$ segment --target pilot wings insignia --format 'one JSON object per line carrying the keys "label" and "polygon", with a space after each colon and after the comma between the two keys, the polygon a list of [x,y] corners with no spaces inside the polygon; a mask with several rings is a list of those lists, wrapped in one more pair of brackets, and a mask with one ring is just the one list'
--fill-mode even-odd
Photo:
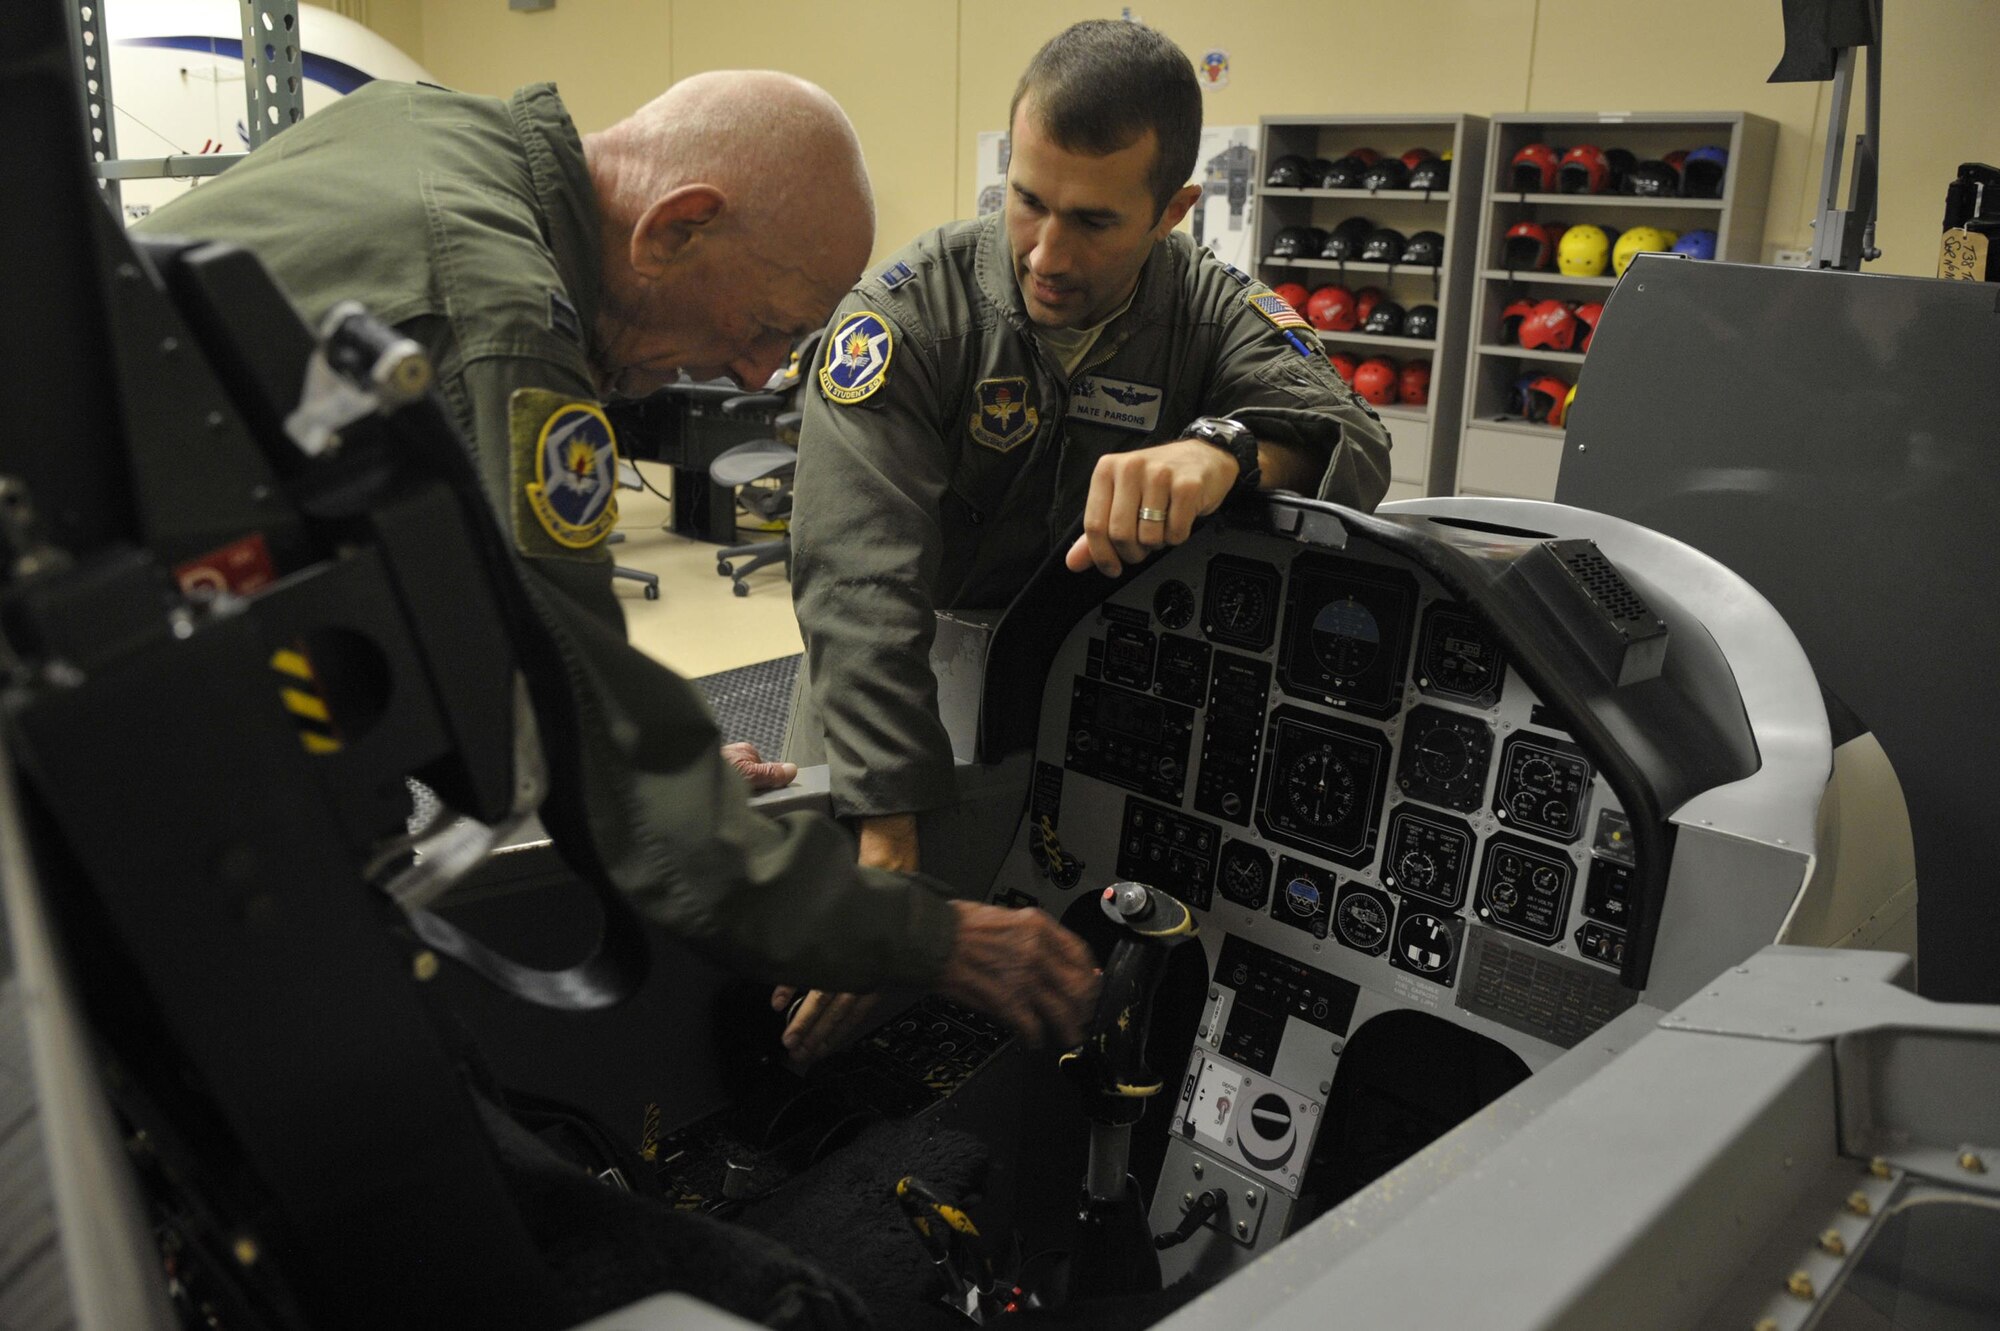
{"label": "pilot wings insignia", "polygon": [[1107,396],[1126,406],[1138,406],[1155,400],[1161,395],[1157,392],[1148,392],[1137,388],[1123,387],[1104,382],[1101,389]]}
{"label": "pilot wings insignia", "polygon": [[975,407],[969,422],[969,431],[976,442],[1000,452],[1009,452],[1036,433],[1039,422],[1038,412],[1029,402],[1029,387],[1025,376],[984,380],[977,386]]}

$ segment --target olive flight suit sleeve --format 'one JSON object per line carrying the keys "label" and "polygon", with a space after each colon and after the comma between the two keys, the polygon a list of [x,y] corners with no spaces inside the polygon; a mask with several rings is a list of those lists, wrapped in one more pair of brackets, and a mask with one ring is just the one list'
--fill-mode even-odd
{"label": "olive flight suit sleeve", "polygon": [[1205,414],[1231,416],[1249,427],[1260,441],[1285,446],[1325,460],[1315,497],[1371,512],[1386,494],[1389,481],[1389,434],[1378,416],[1342,382],[1320,350],[1315,331],[1292,329],[1297,345],[1260,307],[1259,298],[1280,299],[1259,281],[1245,286],[1228,277],[1220,265],[1204,261],[1196,268],[1199,297],[1219,314],[1221,339],[1202,398]]}
{"label": "olive flight suit sleeve", "polygon": [[942,884],[925,878],[857,867],[852,844],[834,822],[817,815],[764,816],[749,806],[747,782],[719,755],[720,735],[697,688],[628,645],[610,577],[611,559],[600,538],[577,549],[560,544],[525,499],[538,431],[556,398],[595,406],[593,389],[559,359],[508,355],[474,358],[449,385],[474,424],[481,471],[521,559],[529,602],[554,648],[573,706],[574,735],[543,734],[544,747],[563,746],[578,782],[591,853],[615,886],[670,932],[729,968],[765,980],[843,991],[927,986],[939,977],[955,940],[955,918]]}
{"label": "olive flight suit sleeve", "polygon": [[[845,817],[917,812],[937,805],[951,788],[953,754],[938,712],[936,681],[928,660],[935,633],[934,595],[944,550],[939,509],[950,480],[953,451],[944,434],[937,371],[930,352],[866,289],[851,295],[835,314],[804,397],[792,524],[794,601],[804,643],[812,712],[823,726],[834,810]],[[854,365],[870,335],[890,338],[886,364],[873,371]]]}

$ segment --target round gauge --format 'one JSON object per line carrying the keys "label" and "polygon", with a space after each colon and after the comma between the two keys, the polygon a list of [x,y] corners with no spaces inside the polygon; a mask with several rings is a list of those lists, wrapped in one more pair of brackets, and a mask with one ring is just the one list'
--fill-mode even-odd
{"label": "round gauge", "polygon": [[1398,875],[1405,886],[1420,891],[1428,890],[1436,881],[1437,867],[1431,856],[1422,851],[1413,849],[1406,852],[1398,859],[1396,866]]}
{"label": "round gauge", "polygon": [[1228,632],[1239,635],[1248,635],[1263,622],[1268,606],[1266,593],[1260,585],[1237,577],[1218,589],[1215,599],[1216,614],[1220,626]]}
{"label": "round gauge", "polygon": [[1555,786],[1559,779],[1556,768],[1545,759],[1537,756],[1529,756],[1521,762],[1515,773],[1516,784],[1533,787],[1545,790]]}
{"label": "round gauge", "polygon": [[1422,975],[1435,975],[1449,971],[1456,949],[1456,942],[1448,926],[1435,915],[1419,913],[1405,916],[1397,930],[1396,959],[1407,969]]}
{"label": "round gauge", "polygon": [[1268,888],[1268,862],[1261,853],[1237,843],[1232,843],[1224,854],[1221,866],[1221,891],[1225,898],[1255,908],[1261,908]]}
{"label": "round gauge", "polygon": [[1305,877],[1298,877],[1290,881],[1286,887],[1285,899],[1287,908],[1294,914],[1303,917],[1310,917],[1319,911],[1322,900],[1321,890],[1317,884]]}
{"label": "round gauge", "polygon": [[1553,893],[1560,887],[1561,879],[1556,870],[1547,866],[1537,867],[1532,876],[1532,883],[1537,891],[1544,894]]}
{"label": "round gauge", "polygon": [[1512,796],[1510,803],[1516,816],[1528,820],[1534,816],[1539,805],[1539,801],[1532,790],[1519,790]]}
{"label": "round gauge", "polygon": [[1503,909],[1511,909],[1519,902],[1519,891],[1517,885],[1511,880],[1497,882],[1492,891],[1492,899],[1497,906]]}
{"label": "round gauge", "polygon": [[1196,605],[1194,593],[1188,585],[1177,580],[1167,580],[1160,585],[1155,594],[1153,602],[1154,613],[1162,625],[1171,629],[1182,629],[1190,623],[1195,613]]}
{"label": "round gauge", "polygon": [[1471,765],[1472,753],[1465,736],[1452,728],[1440,726],[1428,730],[1416,738],[1414,748],[1420,768],[1432,781],[1442,784],[1454,783],[1464,778]]}
{"label": "round gauge", "polygon": [[1380,902],[1370,895],[1358,892],[1343,898],[1336,911],[1336,925],[1343,939],[1361,950],[1372,950],[1378,946],[1389,931],[1391,921]]}
{"label": "round gauge", "polygon": [[1314,654],[1321,666],[1336,676],[1352,678],[1363,674],[1373,662],[1381,646],[1381,629],[1373,613],[1356,598],[1348,596],[1323,605],[1314,618],[1311,642]]}
{"label": "round gauge", "polygon": [[1329,745],[1323,744],[1297,755],[1285,775],[1287,793],[1294,812],[1314,828],[1331,828],[1347,820],[1354,806],[1358,786],[1354,776]]}

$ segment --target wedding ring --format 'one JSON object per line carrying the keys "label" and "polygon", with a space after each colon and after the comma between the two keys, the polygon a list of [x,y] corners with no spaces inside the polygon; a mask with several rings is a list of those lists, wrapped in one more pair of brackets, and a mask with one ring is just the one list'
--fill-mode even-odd
{"label": "wedding ring", "polygon": [[1139,521],[1165,523],[1167,516],[1166,510],[1157,508],[1141,507],[1138,511]]}

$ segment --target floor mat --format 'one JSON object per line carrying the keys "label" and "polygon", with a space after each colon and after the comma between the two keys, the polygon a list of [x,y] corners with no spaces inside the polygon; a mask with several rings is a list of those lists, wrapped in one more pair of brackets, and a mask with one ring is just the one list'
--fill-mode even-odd
{"label": "floor mat", "polygon": [[766,759],[776,759],[783,751],[792,693],[802,656],[795,654],[698,678],[694,682],[702,690],[715,717],[723,742],[748,741],[756,745]]}

